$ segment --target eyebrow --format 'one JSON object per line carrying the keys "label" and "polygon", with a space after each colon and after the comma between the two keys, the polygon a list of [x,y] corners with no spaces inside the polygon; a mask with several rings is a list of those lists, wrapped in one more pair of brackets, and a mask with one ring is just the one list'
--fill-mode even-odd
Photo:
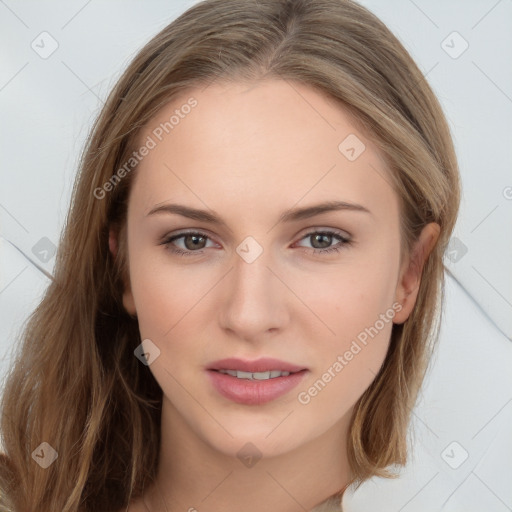
{"label": "eyebrow", "polygon": [[[327,201],[315,205],[304,207],[290,209],[285,211],[279,216],[278,223],[288,223],[302,220],[332,211],[351,211],[367,213],[373,215],[368,209],[359,204],[342,201]],[[227,228],[227,224],[215,211],[209,210],[203,210],[179,204],[169,203],[155,205],[146,215],[146,217],[158,214],[175,214],[195,220],[213,224]]]}

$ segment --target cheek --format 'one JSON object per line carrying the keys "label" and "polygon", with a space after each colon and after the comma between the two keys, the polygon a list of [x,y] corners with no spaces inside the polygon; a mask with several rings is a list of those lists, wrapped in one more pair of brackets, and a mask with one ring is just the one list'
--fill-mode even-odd
{"label": "cheek", "polygon": [[212,287],[214,283],[214,278],[207,268],[192,265],[179,268],[171,262],[170,257],[163,246],[156,249],[151,247],[145,250],[134,248],[130,255],[130,273],[131,287],[137,312],[141,334],[149,337],[153,336],[161,338],[165,335],[170,336],[175,325],[187,320],[186,315],[193,314],[193,309]]}
{"label": "cheek", "polygon": [[390,282],[384,273],[367,271],[357,275],[340,273],[330,281],[329,293],[318,294],[317,303],[310,308],[323,312],[320,316],[333,332],[317,337],[314,352],[310,359],[315,362],[311,378],[301,390],[302,394],[298,396],[300,404],[314,403],[323,410],[327,411],[333,421],[348,411],[358,400],[375,378],[386,357],[393,325],[394,310],[391,303]]}
{"label": "cheek", "polygon": [[150,257],[136,256],[131,260],[132,291],[136,308],[141,339],[150,339],[160,350],[158,357],[150,366],[150,370],[159,384],[168,396],[181,397],[186,401],[188,396],[177,382],[190,378],[185,374],[193,371],[200,362],[203,347],[198,342],[190,344],[190,340],[200,340],[204,321],[202,317],[204,304],[201,300],[212,287],[211,278],[198,279],[197,272],[179,270],[162,260],[148,253]]}
{"label": "cheek", "polygon": [[[398,254],[392,247],[387,250],[383,248],[375,253],[361,254],[350,258],[322,273],[310,278],[300,287],[299,291],[310,309],[316,312],[329,328],[332,336],[325,339],[332,339],[335,346],[354,338],[366,328],[371,326],[392,306],[396,285],[398,262]],[[389,335],[391,325],[385,324],[390,328],[386,331]]]}
{"label": "cheek", "polygon": [[[326,334],[316,338],[315,354],[311,354],[313,361],[317,361],[311,380],[308,384],[313,394],[318,393],[326,387],[317,405],[337,403],[344,410],[355,403],[375,378],[385,358],[389,345],[395,311],[392,307],[398,266],[398,253],[396,247],[383,245],[377,250],[346,259],[343,263],[326,273],[308,281],[309,287],[308,304],[313,311],[319,312],[319,316],[328,327],[329,331],[322,327]],[[302,288],[305,294],[307,288]]]}

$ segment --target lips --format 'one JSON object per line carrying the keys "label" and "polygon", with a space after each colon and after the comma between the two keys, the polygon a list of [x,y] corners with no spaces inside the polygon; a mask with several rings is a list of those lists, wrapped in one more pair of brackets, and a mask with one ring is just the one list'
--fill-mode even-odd
{"label": "lips", "polygon": [[296,373],[307,369],[307,368],[272,358],[263,358],[253,361],[249,361],[236,358],[228,358],[213,362],[206,368],[209,370],[230,370],[254,373],[259,373],[271,371],[278,371],[283,372]]}
{"label": "lips", "polygon": [[223,397],[236,403],[248,405],[261,405],[286,395],[304,379],[309,370],[301,366],[271,358],[263,358],[253,361],[248,361],[235,358],[229,358],[213,362],[206,369],[206,373],[214,389]]}

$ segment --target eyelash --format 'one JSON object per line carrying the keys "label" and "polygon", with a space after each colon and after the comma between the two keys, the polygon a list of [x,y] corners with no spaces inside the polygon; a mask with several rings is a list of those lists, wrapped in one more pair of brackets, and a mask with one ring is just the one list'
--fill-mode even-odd
{"label": "eyelash", "polygon": [[[210,237],[203,233],[194,231],[187,231],[164,239],[161,244],[165,246],[167,250],[171,251],[171,252],[180,256],[191,256],[195,254],[201,254],[203,250],[199,251],[184,250],[171,246],[172,242],[188,235],[197,235],[206,239],[210,239]],[[301,238],[301,240],[317,234],[332,236],[340,239],[340,245],[324,249],[313,249],[313,254],[325,254],[335,252],[339,252],[341,248],[344,248],[351,244],[351,240],[343,236],[339,232],[328,230],[322,231],[313,231],[308,233]]]}

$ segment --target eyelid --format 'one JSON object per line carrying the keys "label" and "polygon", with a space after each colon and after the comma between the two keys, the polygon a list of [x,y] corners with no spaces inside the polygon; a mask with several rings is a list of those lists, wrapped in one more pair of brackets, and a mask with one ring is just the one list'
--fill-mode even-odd
{"label": "eyelid", "polygon": [[334,228],[325,226],[324,227],[320,226],[322,227],[317,227],[307,228],[299,233],[299,234],[295,236],[301,239],[307,236],[312,235],[316,233],[322,234],[328,232],[334,234],[343,238],[347,240],[351,240],[352,236],[349,232],[338,228]]}
{"label": "eyelid", "polygon": [[161,237],[160,242],[163,243],[168,240],[177,238],[181,236],[188,235],[193,235],[193,234],[205,236],[210,240],[214,241],[216,237],[210,233],[207,229],[201,228],[183,228],[185,229],[174,231],[168,232]]}

